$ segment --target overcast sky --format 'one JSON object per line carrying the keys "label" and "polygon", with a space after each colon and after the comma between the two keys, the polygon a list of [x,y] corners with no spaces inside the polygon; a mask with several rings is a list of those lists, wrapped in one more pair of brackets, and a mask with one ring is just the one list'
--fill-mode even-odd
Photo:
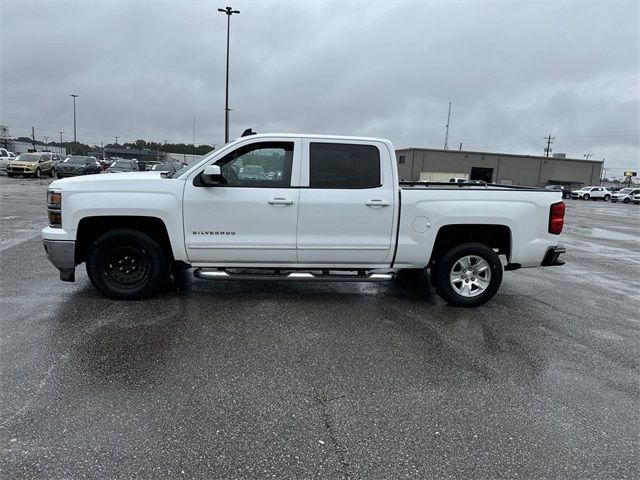
{"label": "overcast sky", "polygon": [[0,121],[15,136],[29,135],[33,124],[38,138],[58,139],[61,129],[68,141],[73,135],[72,93],[77,93],[78,140],[90,144],[138,139],[191,143],[196,118],[196,143],[223,143],[226,17],[216,9],[228,5],[242,11],[231,19],[230,103],[232,139],[250,126],[259,132],[308,132],[385,137],[397,146],[443,148],[448,102],[453,101],[448,147],[497,152],[542,154],[547,133],[556,137],[552,150],[580,159],[588,152],[605,159],[610,174],[619,175],[626,168],[640,169],[640,1],[458,1],[366,2],[284,1],[256,2],[103,0],[67,1],[0,0],[1,70]]}

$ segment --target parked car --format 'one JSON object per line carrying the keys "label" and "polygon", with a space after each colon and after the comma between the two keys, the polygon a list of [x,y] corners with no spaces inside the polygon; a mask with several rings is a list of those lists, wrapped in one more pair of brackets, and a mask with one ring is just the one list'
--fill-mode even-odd
{"label": "parked car", "polygon": [[635,205],[639,205],[640,203],[640,194],[635,194],[637,195],[634,195],[632,200]]}
{"label": "parked car", "polygon": [[548,185],[544,188],[548,190],[560,191],[562,194],[563,199],[567,199],[571,197],[572,190],[569,186],[565,185]]}
{"label": "parked car", "polygon": [[577,199],[588,200],[590,199],[595,200],[600,199],[604,201],[609,201],[611,198],[611,192],[604,187],[594,186],[587,186],[571,192],[571,199]]}
{"label": "parked car", "polygon": [[102,170],[106,170],[113,162],[117,160],[118,159],[112,158],[104,158],[100,160],[100,163]]}
{"label": "parked car", "polygon": [[628,203],[632,201],[634,196],[640,193],[640,188],[623,188],[615,193],[611,194],[611,202],[617,202],[619,201],[624,203]]}
{"label": "parked car", "polygon": [[157,165],[161,163],[161,162],[154,160],[138,160],[137,162],[140,169],[140,171],[150,171],[154,165]]}
{"label": "parked car", "polygon": [[265,171],[263,167],[259,165],[246,165],[240,168],[238,177],[241,179],[252,180],[262,179],[265,178]]}
{"label": "parked car", "polygon": [[138,162],[134,160],[120,159],[113,162],[103,173],[113,173],[128,172],[139,171],[140,169],[137,163]]}
{"label": "parked car", "polygon": [[90,156],[69,156],[55,168],[56,174],[58,178],[70,177],[80,175],[96,174],[101,173],[102,169],[96,157]]}
{"label": "parked car", "polygon": [[172,163],[158,163],[160,164],[155,164],[151,167],[150,171],[171,172],[175,172],[180,168],[181,168],[180,164]]}
{"label": "parked car", "polygon": [[58,154],[52,154],[51,152],[31,152],[19,154],[15,159],[11,160],[7,166],[7,176],[14,177],[19,175],[30,176],[40,178],[42,175],[47,174],[53,177],[55,173],[54,155],[56,155],[56,161],[60,158]]}
{"label": "parked car", "polygon": [[15,154],[14,154],[8,150],[3,148],[0,148],[0,171],[5,172],[6,174],[6,170],[7,166],[12,159],[15,158]]}

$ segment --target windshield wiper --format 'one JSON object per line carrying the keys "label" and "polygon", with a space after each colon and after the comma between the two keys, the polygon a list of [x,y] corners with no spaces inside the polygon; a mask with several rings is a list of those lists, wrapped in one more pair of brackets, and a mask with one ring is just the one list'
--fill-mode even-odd
{"label": "windshield wiper", "polygon": [[172,178],[175,172],[168,171],[164,171],[162,172],[161,173],[161,177],[164,178]]}

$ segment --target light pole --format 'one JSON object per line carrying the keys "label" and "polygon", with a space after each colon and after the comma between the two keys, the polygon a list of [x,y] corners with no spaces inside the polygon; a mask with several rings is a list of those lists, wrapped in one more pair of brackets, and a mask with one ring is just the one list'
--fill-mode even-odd
{"label": "light pole", "polygon": [[227,6],[225,9],[219,8],[218,11],[226,14],[228,22],[227,29],[226,61],[226,77],[225,100],[225,143],[228,143],[229,139],[229,107],[228,103],[229,95],[229,55],[230,23],[230,19],[232,14],[239,14],[241,11],[235,10]]}
{"label": "light pole", "polygon": [[[69,95],[73,97],[73,104],[74,124],[74,145],[77,141],[76,130],[76,98],[80,96],[76,94],[71,94]],[[72,154],[73,152],[73,147],[72,149]]]}

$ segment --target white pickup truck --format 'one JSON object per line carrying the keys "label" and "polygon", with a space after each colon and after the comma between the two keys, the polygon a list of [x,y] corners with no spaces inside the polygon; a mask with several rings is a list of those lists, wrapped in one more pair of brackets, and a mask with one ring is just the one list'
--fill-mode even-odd
{"label": "white pickup truck", "polygon": [[383,139],[318,135],[247,134],[240,138],[175,173],[136,172],[71,178],[52,182],[47,194],[49,226],[42,230],[44,246],[51,262],[59,269],[61,281],[75,281],[75,266],[85,261],[89,280],[106,296],[119,299],[143,298],[156,293],[173,270],[193,267],[197,279],[265,279],[305,281],[390,281],[401,269],[429,272],[436,292],[452,305],[477,306],[493,297],[501,284],[504,270],[564,264],[558,256],[566,250],[557,244],[565,219],[561,193],[543,189],[492,185],[410,182],[399,183],[393,144]]}

